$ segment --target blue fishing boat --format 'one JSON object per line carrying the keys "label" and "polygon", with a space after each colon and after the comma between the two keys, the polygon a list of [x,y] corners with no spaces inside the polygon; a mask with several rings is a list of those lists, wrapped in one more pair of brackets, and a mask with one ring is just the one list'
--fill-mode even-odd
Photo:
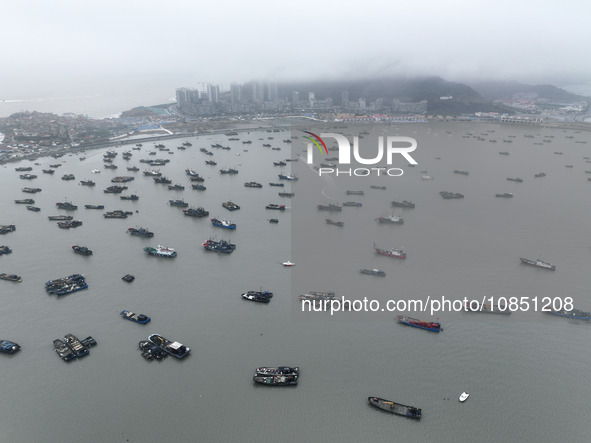
{"label": "blue fishing boat", "polygon": [[143,314],[136,314],[132,312],[127,310],[120,311],[120,315],[124,318],[137,323],[144,324],[148,323],[151,319],[150,317]]}
{"label": "blue fishing boat", "polygon": [[213,226],[215,226],[223,228],[232,230],[236,229],[236,224],[228,220],[215,218],[210,219],[210,220]]}

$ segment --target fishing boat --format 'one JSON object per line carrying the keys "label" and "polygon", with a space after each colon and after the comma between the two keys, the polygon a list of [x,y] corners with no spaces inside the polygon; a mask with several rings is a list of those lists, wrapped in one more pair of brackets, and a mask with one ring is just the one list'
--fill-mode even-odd
{"label": "fishing boat", "polygon": [[340,221],[335,221],[331,219],[327,219],[325,220],[327,224],[333,225],[337,226],[342,227],[344,226],[344,222]]}
{"label": "fishing boat", "polygon": [[85,186],[91,186],[89,187],[95,186],[95,182],[94,182],[90,180],[84,181],[86,180],[82,180],[81,182],[80,180],[80,185]]}
{"label": "fishing boat", "polygon": [[43,190],[40,188],[32,188],[26,187],[21,189],[23,191],[21,192],[30,193],[35,193],[40,192]]}
{"label": "fishing boat", "polygon": [[173,185],[169,185],[168,188],[170,190],[184,190],[185,188],[184,186],[177,184]]}
{"label": "fishing boat", "polygon": [[188,216],[197,217],[205,217],[209,215],[209,212],[202,207],[198,207],[200,208],[194,208],[184,209],[183,211],[184,215]]}
{"label": "fishing boat", "polygon": [[394,201],[391,202],[392,206],[394,207],[411,208],[415,208],[415,204],[412,201],[404,200],[402,202]]}
{"label": "fishing boat", "polygon": [[332,203],[327,205],[323,205],[321,204],[317,205],[317,209],[320,210],[332,211],[335,212],[342,211],[342,206],[340,206]]}
{"label": "fishing boat", "polygon": [[162,175],[162,173],[160,171],[156,170],[157,171],[151,170],[147,170],[143,171],[143,173],[144,176],[157,177],[161,177]]}
{"label": "fishing boat", "polygon": [[399,216],[393,215],[393,214],[389,216],[382,216],[375,219],[380,223],[387,224],[402,224],[404,223],[404,219],[403,219]]}
{"label": "fishing boat", "polygon": [[56,352],[64,361],[68,362],[72,360],[77,357],[75,355],[67,344],[63,341],[59,339],[55,339],[53,343],[54,344],[54,348]]}
{"label": "fishing boat", "polygon": [[257,182],[246,182],[248,183],[244,183],[244,187],[255,188],[262,188],[262,184],[261,184]]}
{"label": "fishing boat", "polygon": [[385,186],[380,186],[374,185],[370,185],[370,188],[373,189],[385,190],[388,188]]}
{"label": "fishing boat", "polygon": [[127,186],[123,186],[115,185],[114,186],[110,186],[103,190],[105,191],[102,192],[107,193],[119,193],[119,194],[123,192],[123,190],[127,190],[128,189]]}
{"label": "fishing boat", "polygon": [[178,200],[169,200],[169,202],[170,206],[179,207],[185,208],[189,206],[188,203],[187,203],[182,200],[176,199]]}
{"label": "fishing boat", "polygon": [[88,285],[85,280],[83,276],[78,274],[74,274],[65,278],[59,279],[52,281],[46,282],[45,287],[46,291],[50,294],[60,295],[64,295],[79,291],[88,288]]}
{"label": "fishing boat", "polygon": [[166,247],[159,245],[158,244],[156,248],[152,247],[146,247],[145,246],[144,251],[150,255],[167,258],[173,258],[177,256],[177,252],[172,248]]}
{"label": "fishing boat", "polygon": [[498,198],[512,198],[513,196],[513,194],[511,193],[501,193],[494,195]]}
{"label": "fishing boat", "polygon": [[59,215],[55,216],[48,216],[48,220],[57,221],[68,221],[73,220],[73,216]]}
{"label": "fishing boat", "polygon": [[361,268],[360,273],[368,275],[379,276],[385,277],[386,275],[385,271],[377,269],[362,269]]}
{"label": "fishing boat", "polygon": [[534,260],[526,258],[520,258],[521,263],[532,266],[548,270],[555,271],[556,267],[556,266],[538,259]]}
{"label": "fishing boat", "polygon": [[153,334],[148,337],[148,341],[150,342],[162,350],[175,357],[180,359],[186,357],[190,353],[190,349],[179,342],[175,341],[171,341],[158,334]]}
{"label": "fishing boat", "polygon": [[0,225],[0,234],[5,234],[8,232],[12,232],[16,230],[16,226],[14,225]]}
{"label": "fishing boat", "polygon": [[270,182],[269,185],[271,186],[280,187],[284,187],[284,183],[276,183]]}
{"label": "fishing boat", "polygon": [[65,342],[72,351],[76,358],[80,358],[85,356],[89,354],[89,350],[77,337],[72,334],[67,334],[65,337]]}
{"label": "fishing boat", "polygon": [[282,211],[286,209],[285,205],[273,204],[268,204],[267,206],[266,204],[266,209],[276,210],[280,210]]}
{"label": "fishing boat", "polygon": [[236,224],[228,220],[215,218],[210,219],[210,220],[213,226],[215,226],[223,228],[232,230],[236,229]]}
{"label": "fishing boat", "polygon": [[295,266],[295,263],[292,262],[288,260],[288,261],[281,263],[284,267],[291,267]]}
{"label": "fishing boat", "polygon": [[341,205],[344,207],[361,207],[362,205],[362,203],[360,202],[345,202]]}
{"label": "fishing boat", "polygon": [[56,206],[58,209],[71,210],[76,210],[78,207],[70,202],[58,202],[57,201]]}
{"label": "fishing boat", "polygon": [[237,210],[240,209],[240,206],[230,201],[222,203],[222,205],[223,207],[231,211]]}
{"label": "fishing boat", "polygon": [[289,198],[293,197],[296,194],[292,192],[291,193],[281,192],[280,192],[278,194],[280,197]]}
{"label": "fishing boat", "polygon": [[406,258],[406,252],[401,248],[386,250],[379,248],[376,247],[374,242],[374,249],[377,254],[395,258],[399,258],[404,259]]}
{"label": "fishing boat", "polygon": [[147,360],[161,360],[165,358],[168,354],[157,346],[148,341],[140,341],[138,345],[138,349],[140,350],[142,356]]}
{"label": "fishing boat", "polygon": [[148,323],[151,319],[150,317],[143,314],[137,314],[127,310],[120,311],[120,315],[124,318],[137,323],[144,324]]}
{"label": "fishing boat", "polygon": [[535,178],[539,178],[547,176],[546,175],[546,174],[542,172],[538,173],[537,172],[534,176]]}
{"label": "fishing boat", "polygon": [[298,295],[298,300],[303,301],[309,301],[314,303],[333,300],[335,299],[335,293],[331,291],[310,291],[305,294]]}
{"label": "fishing boat", "polygon": [[20,200],[15,200],[13,201],[17,204],[23,204],[30,205],[35,204],[35,200],[31,199],[18,199]]}
{"label": "fishing boat", "polygon": [[456,193],[445,191],[441,191],[440,194],[442,198],[447,199],[459,199],[464,198],[464,195],[460,193]]}
{"label": "fishing boat", "polygon": [[224,240],[216,241],[212,239],[207,239],[202,245],[206,251],[216,252],[226,254],[230,254],[236,249],[236,245]]}
{"label": "fishing boat", "polygon": [[285,375],[299,375],[299,371],[300,373],[299,367],[282,366],[274,367],[267,367],[266,366],[262,367],[256,368],[255,373],[256,376],[262,376]]}
{"label": "fishing boat", "polygon": [[518,178],[510,178],[510,177],[506,179],[509,181],[517,182],[519,183],[523,182],[523,179],[516,177]]}
{"label": "fishing boat", "polygon": [[79,254],[82,255],[88,256],[93,254],[92,250],[91,250],[84,246],[74,245],[72,248],[74,252]]}
{"label": "fishing boat", "polygon": [[391,401],[376,397],[368,397],[368,400],[371,405],[385,411],[398,415],[403,416],[414,419],[420,419],[423,411],[419,408],[414,407],[405,405]]}
{"label": "fishing boat", "polygon": [[198,184],[192,184],[192,189],[197,190],[202,190],[202,191],[206,190],[206,187],[204,185]]}
{"label": "fishing boat", "polygon": [[58,222],[57,224],[59,228],[64,229],[74,228],[83,225],[82,221],[78,220],[70,220],[68,221]]}
{"label": "fishing boat", "polygon": [[256,291],[249,291],[249,292],[241,294],[241,298],[248,300],[261,303],[269,303],[272,296],[272,292],[269,296],[262,292]]}
{"label": "fishing boat", "polygon": [[298,375],[281,375],[263,376],[259,376],[255,375],[252,380],[256,383],[261,384],[268,386],[290,386],[297,385],[298,379]]}
{"label": "fishing boat", "polygon": [[550,314],[577,320],[582,320],[591,321],[591,313],[582,311],[577,309],[567,310],[564,309],[560,310],[553,310],[549,311]]}
{"label": "fishing boat", "polygon": [[17,343],[7,340],[0,340],[0,352],[3,353],[9,354],[13,354],[22,348]]}
{"label": "fishing boat", "polygon": [[124,219],[128,217],[128,215],[131,215],[132,213],[131,211],[115,210],[114,211],[110,211],[103,214],[104,219],[105,218],[112,219]]}
{"label": "fishing boat", "polygon": [[26,208],[27,210],[35,212],[39,212],[41,209],[38,207],[30,205],[27,205]]}
{"label": "fishing boat", "polygon": [[413,327],[426,330],[433,332],[439,332],[442,330],[440,322],[432,322],[424,321],[416,319],[402,315],[396,317],[400,323]]}
{"label": "fishing boat", "polygon": [[[15,274],[0,273],[0,279],[19,283],[22,282],[22,278],[19,276]],[[1,252],[0,255],[2,254]]]}
{"label": "fishing boat", "polygon": [[452,171],[456,174],[465,175],[469,175],[469,171],[457,170]]}
{"label": "fishing boat", "polygon": [[86,204],[85,207],[87,209],[95,209],[100,210],[104,209],[104,205],[94,205]]}
{"label": "fishing boat", "polygon": [[291,175],[279,174],[278,176],[280,180],[297,181],[298,179],[295,175]]}
{"label": "fishing boat", "polygon": [[135,201],[139,200],[139,196],[135,194],[130,194],[132,195],[124,195],[120,196],[121,201],[122,200],[131,201]]}
{"label": "fishing boat", "polygon": [[143,237],[150,238],[154,236],[154,233],[144,228],[128,228],[127,232],[132,235]]}
{"label": "fishing boat", "polygon": [[346,193],[346,195],[364,195],[364,191],[360,190],[347,190]]}
{"label": "fishing boat", "polygon": [[122,280],[129,283],[133,282],[135,279],[135,277],[134,276],[130,274],[126,274],[126,275],[122,277]]}
{"label": "fishing boat", "polygon": [[111,179],[112,184],[113,183],[123,183],[127,182],[132,181],[136,178],[132,176],[118,176]]}
{"label": "fishing boat", "polygon": [[7,246],[4,245],[0,246],[0,255],[4,254],[8,254],[12,253],[12,250]]}

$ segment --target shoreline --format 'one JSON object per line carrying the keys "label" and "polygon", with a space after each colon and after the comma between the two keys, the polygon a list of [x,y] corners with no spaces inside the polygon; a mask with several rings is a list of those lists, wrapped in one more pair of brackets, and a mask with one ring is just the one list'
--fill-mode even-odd
{"label": "shoreline", "polygon": [[[289,130],[302,120],[294,117],[280,120],[292,120],[293,124],[283,124],[275,126],[268,123],[275,119],[264,120],[267,126],[262,126],[260,120],[251,120],[250,123],[257,123],[257,126],[247,127],[229,127],[200,132],[175,133],[117,140],[112,140],[71,147],[63,147],[39,153],[23,155],[18,157],[0,160],[0,165],[27,160],[32,161],[39,158],[51,157],[57,154],[71,154],[110,147],[117,148],[129,145],[154,141],[153,142],[183,138],[218,135],[223,135],[227,132],[235,132],[239,133],[263,130],[270,128],[284,130]],[[412,122],[413,125],[418,124],[485,123],[496,125],[502,124],[508,126],[520,126],[534,128],[567,129],[591,132],[591,122],[586,124],[585,119],[591,119],[591,113],[577,116],[583,118],[582,122],[576,119],[572,122],[557,122],[534,125],[502,123],[498,121],[482,120],[428,120],[424,122]],[[347,125],[358,126],[405,124],[400,122],[373,122],[343,122]],[[0,143],[5,135],[0,133]]]}

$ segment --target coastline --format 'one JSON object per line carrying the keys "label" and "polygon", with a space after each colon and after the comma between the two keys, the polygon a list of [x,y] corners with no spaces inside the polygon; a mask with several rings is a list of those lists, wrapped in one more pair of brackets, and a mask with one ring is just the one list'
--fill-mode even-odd
{"label": "coastline", "polygon": [[[229,126],[222,128],[199,132],[192,132],[172,133],[165,135],[155,135],[143,137],[131,138],[116,140],[111,140],[70,147],[63,147],[6,159],[0,159],[0,165],[9,163],[13,163],[25,160],[33,161],[33,160],[59,154],[71,154],[109,147],[117,148],[123,146],[142,143],[170,140],[181,138],[221,135],[229,131],[241,133],[266,129],[270,128],[283,130],[292,128],[306,117],[286,117],[288,118],[265,119],[266,127],[261,120],[251,120],[247,122],[257,126],[237,127]],[[501,124],[511,126],[525,126],[533,128],[570,129],[584,131],[591,131],[591,114],[576,115],[574,122],[548,122],[538,126],[511,124],[488,120],[480,120],[434,119],[423,122],[415,122],[411,124],[446,124],[462,122],[470,124],[475,123]],[[384,122],[372,121],[370,122],[346,122],[346,125],[359,126],[372,126],[376,125],[393,126],[393,122]],[[0,142],[4,139],[4,134],[0,133]],[[273,121],[281,122],[283,124],[273,125]],[[285,124],[286,120],[294,122],[292,124]]]}

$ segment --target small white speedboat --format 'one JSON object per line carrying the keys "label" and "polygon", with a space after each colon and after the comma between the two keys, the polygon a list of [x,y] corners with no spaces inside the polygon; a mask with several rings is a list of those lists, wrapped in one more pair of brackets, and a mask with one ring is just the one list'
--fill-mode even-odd
{"label": "small white speedboat", "polygon": [[290,267],[295,266],[295,263],[292,262],[288,260],[288,261],[282,263],[283,266],[286,267]]}
{"label": "small white speedboat", "polygon": [[464,392],[460,395],[459,400],[460,402],[464,402],[468,399],[469,395],[468,393]]}
{"label": "small white speedboat", "polygon": [[94,169],[90,171],[93,173],[98,173],[102,172],[98,169]]}

